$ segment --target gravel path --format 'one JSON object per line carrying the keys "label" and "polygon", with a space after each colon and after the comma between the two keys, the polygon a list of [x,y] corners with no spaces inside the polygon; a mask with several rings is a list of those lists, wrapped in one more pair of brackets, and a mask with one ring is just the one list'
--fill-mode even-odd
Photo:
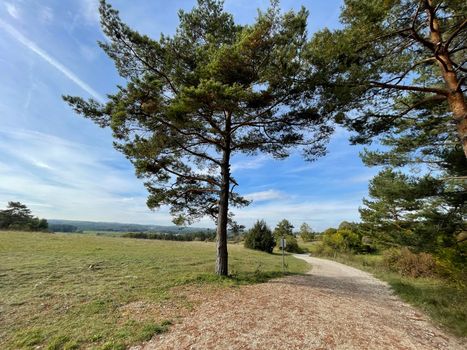
{"label": "gravel path", "polygon": [[200,349],[268,349],[379,349],[412,349],[416,350],[467,349],[465,345],[436,327],[422,314],[393,295],[387,285],[364,272],[336,262],[302,255],[295,256],[312,264],[313,268],[307,275],[286,277],[262,284],[234,288],[200,304],[190,315],[172,327],[168,333],[155,337],[146,344],[132,349]]}

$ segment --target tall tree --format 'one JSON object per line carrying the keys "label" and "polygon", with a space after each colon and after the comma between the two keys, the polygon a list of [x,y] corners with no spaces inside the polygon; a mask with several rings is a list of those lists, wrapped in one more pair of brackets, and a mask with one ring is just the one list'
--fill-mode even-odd
{"label": "tall tree", "polygon": [[[361,215],[364,222],[363,228],[369,229],[369,234],[380,235],[376,239],[401,245],[408,245],[415,249],[434,252],[445,247],[456,251],[458,256],[465,254],[462,247],[458,245],[456,238],[466,230],[465,216],[465,204],[467,200],[467,162],[462,149],[458,145],[456,132],[449,125],[450,114],[448,105],[426,105],[394,121],[392,128],[378,137],[379,149],[365,150],[361,157],[367,166],[383,166],[387,169],[379,173],[370,183],[370,192],[371,200],[363,200],[366,207],[361,210]],[[406,107],[396,98],[395,112]],[[408,177],[408,169],[412,175]],[[400,100],[407,100],[406,96]]]}
{"label": "tall tree", "polygon": [[311,161],[322,154],[331,129],[316,111],[316,102],[303,85],[310,71],[304,53],[307,43],[306,32],[307,10],[280,14],[276,3],[267,11],[259,14],[254,24],[242,26],[234,23],[233,16],[224,11],[222,1],[198,0],[198,5],[189,12],[179,11],[180,23],[174,36],[161,35],[160,40],[154,40],[131,29],[119,19],[118,12],[104,1],[100,4],[101,25],[109,41],[99,44],[114,61],[119,73],[127,82],[126,87],[119,86],[117,93],[110,95],[107,103],[101,104],[91,99],[86,101],[78,97],[63,97],[77,113],[91,119],[102,127],[110,127],[116,140],[115,147],[126,155],[135,166],[137,176],[146,179],[145,184],[149,192],[147,203],[150,208],[157,208],[164,204],[170,206],[176,224],[190,223],[206,215],[211,216],[217,223],[217,249],[216,274],[228,275],[227,226],[230,220],[229,205],[242,206],[249,203],[232,189],[238,185],[230,170],[232,156],[236,153],[251,155],[266,152],[279,159],[286,157],[291,147],[303,146],[305,158]]}
{"label": "tall tree", "polygon": [[[463,0],[346,0],[341,17],[343,28],[335,31],[324,30],[316,34],[310,45],[310,59],[320,72],[323,86],[323,102],[327,101],[330,109],[338,110],[338,118],[359,134],[353,138],[353,142],[366,142],[373,136],[386,132],[394,127],[394,122],[423,107],[437,105],[447,105],[451,113],[450,123],[462,145],[465,157],[467,157],[467,106],[465,97],[466,75],[467,3]],[[403,107],[394,109],[398,103]]]}

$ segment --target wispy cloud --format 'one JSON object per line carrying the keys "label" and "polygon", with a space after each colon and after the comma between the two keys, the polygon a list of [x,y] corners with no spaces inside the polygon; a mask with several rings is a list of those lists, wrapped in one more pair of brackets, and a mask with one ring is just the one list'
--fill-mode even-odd
{"label": "wispy cloud", "polygon": [[330,226],[336,227],[342,220],[353,221],[358,221],[359,217],[358,208],[361,203],[361,198],[360,194],[356,194],[352,197],[344,198],[341,200],[316,200],[316,201],[300,199],[301,200],[278,200],[267,203],[252,204],[251,206],[237,210],[234,210],[235,218],[244,224],[248,227],[252,225],[257,219],[266,219],[269,225],[273,226],[286,217],[295,227],[299,227],[301,223],[305,222],[311,225],[314,229],[323,230]]}
{"label": "wispy cloud", "polygon": [[281,199],[287,197],[285,194],[279,191],[270,189],[272,190],[261,191],[259,192],[255,192],[244,195],[244,197],[255,202],[274,200]]}
{"label": "wispy cloud", "polygon": [[19,9],[13,4],[8,2],[5,2],[5,7],[10,16],[16,19],[19,19],[20,15]]}
{"label": "wispy cloud", "polygon": [[245,160],[238,160],[233,163],[231,167],[231,171],[233,172],[241,170],[252,169],[257,169],[263,166],[265,162],[269,159],[267,156],[263,155],[262,156],[258,156],[254,158]]}
{"label": "wispy cloud", "polygon": [[30,50],[35,53],[52,66],[62,73],[66,77],[96,99],[102,102],[104,99],[102,96],[86,83],[80,79],[80,78],[61,63],[46,52],[42,49],[35,43],[27,38],[13,27],[7,23],[0,19],[0,27],[4,28],[8,34],[10,34],[14,39],[22,44]]}
{"label": "wispy cloud", "polygon": [[99,4],[98,0],[81,0],[81,9],[83,18],[85,19],[88,24],[98,24],[99,22],[99,14],[98,10]]}
{"label": "wispy cloud", "polygon": [[152,213],[145,204],[147,194],[141,182],[134,177],[133,170],[130,165],[123,169],[117,169],[110,164],[114,162],[124,162],[112,149],[104,150],[74,142],[49,134],[28,130],[1,130],[0,135],[0,197],[0,209],[10,200],[18,200],[31,206],[35,215],[48,218],[81,219],[149,223],[170,224],[171,218],[167,208]]}

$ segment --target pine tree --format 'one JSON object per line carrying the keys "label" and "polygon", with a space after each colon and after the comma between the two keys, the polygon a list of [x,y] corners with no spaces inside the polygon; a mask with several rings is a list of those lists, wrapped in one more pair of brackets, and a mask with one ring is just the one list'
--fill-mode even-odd
{"label": "pine tree", "polygon": [[198,5],[189,12],[179,11],[180,23],[174,36],[161,36],[159,40],[154,40],[131,29],[121,21],[116,10],[102,0],[100,10],[102,28],[109,41],[99,44],[114,61],[119,73],[127,82],[103,105],[92,99],[86,101],[78,97],[64,97],[77,113],[91,119],[102,127],[110,127],[116,140],[116,147],[134,164],[137,176],[146,180],[145,184],[149,192],[147,203],[151,209],[168,204],[176,224],[189,224],[202,217],[209,216],[217,223],[217,249],[216,274],[228,275],[227,226],[232,219],[228,206],[244,206],[249,202],[233,191],[238,185],[230,170],[232,156],[241,152],[251,156],[263,151],[279,159],[287,157],[291,147],[302,147],[306,159],[312,160],[323,154],[331,129],[317,112],[316,101],[305,86],[310,70],[304,54],[307,43],[306,32],[307,11],[289,12],[281,15],[275,2],[268,11],[260,13],[253,25],[235,25],[232,15],[224,11],[222,1],[199,0]]}
{"label": "pine tree", "polygon": [[343,28],[335,31],[323,30],[315,35],[310,46],[310,60],[321,74],[323,87],[322,100],[340,121],[358,133],[353,139],[354,142],[369,142],[372,137],[392,130],[402,120],[414,123],[425,123],[425,129],[435,132],[426,121],[419,120],[413,112],[425,107],[441,106],[449,111],[449,118],[439,115],[456,135],[456,142],[463,147],[464,157],[467,157],[467,106],[465,96],[466,74],[467,4],[464,0],[441,1],[435,0],[402,0],[398,1],[376,0],[367,1],[355,0],[346,0],[341,16]]}
{"label": "pine tree", "polygon": [[292,252],[297,252],[297,253],[301,252],[300,248],[299,248],[297,240],[293,233],[294,226],[286,219],[282,219],[276,226],[273,233],[278,245],[282,238],[286,239],[286,244],[285,251]]}
{"label": "pine tree", "polygon": [[244,244],[246,248],[254,249],[272,253],[275,245],[275,241],[273,235],[271,231],[267,225],[264,220],[258,220],[250,230],[246,233]]}

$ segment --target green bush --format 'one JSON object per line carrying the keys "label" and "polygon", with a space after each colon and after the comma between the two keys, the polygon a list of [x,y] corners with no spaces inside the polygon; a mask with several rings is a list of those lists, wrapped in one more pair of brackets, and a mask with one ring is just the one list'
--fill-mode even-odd
{"label": "green bush", "polygon": [[244,245],[247,248],[264,251],[270,253],[272,253],[275,245],[275,241],[271,231],[266,224],[264,220],[255,222],[255,224],[248,232],[245,236]]}
{"label": "green bush", "polygon": [[288,235],[284,237],[286,241],[286,246],[284,250],[288,252],[295,253],[303,253],[303,251],[299,246],[296,238],[292,235]]}
{"label": "green bush", "polygon": [[454,247],[439,249],[436,255],[436,259],[437,271],[439,275],[443,277],[451,280],[462,286],[467,286],[467,242],[463,242]]}
{"label": "green bush", "polygon": [[331,229],[326,230],[322,237],[322,244],[329,247],[336,252],[342,252],[357,253],[364,252],[366,246],[362,242],[362,237],[357,233],[346,227],[337,230]]}

